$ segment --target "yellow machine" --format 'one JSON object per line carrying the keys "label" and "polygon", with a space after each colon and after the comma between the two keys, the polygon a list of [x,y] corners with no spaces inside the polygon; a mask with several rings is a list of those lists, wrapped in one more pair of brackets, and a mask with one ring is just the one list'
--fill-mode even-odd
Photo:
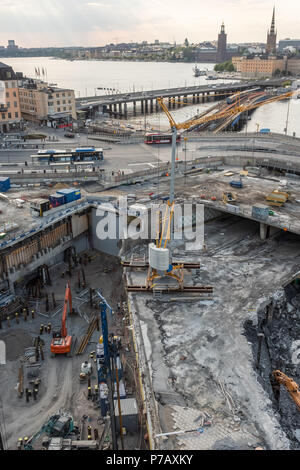
{"label": "yellow machine", "polygon": [[280,190],[273,190],[271,193],[266,196],[266,201],[267,201],[269,205],[276,206],[280,207],[284,205],[284,204],[289,198],[289,193],[278,191]]}
{"label": "yellow machine", "polygon": [[299,412],[300,410],[300,394],[299,387],[297,383],[282,372],[279,370],[277,370],[273,372],[273,376],[279,384],[284,386],[295,403],[298,409]]}

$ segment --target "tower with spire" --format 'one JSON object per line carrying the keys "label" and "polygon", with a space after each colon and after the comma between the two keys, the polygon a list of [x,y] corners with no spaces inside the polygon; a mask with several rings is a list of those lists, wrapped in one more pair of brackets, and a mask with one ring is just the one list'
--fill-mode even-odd
{"label": "tower with spire", "polygon": [[226,60],[227,54],[227,35],[225,32],[225,28],[224,21],[221,26],[221,30],[218,36],[218,43],[217,58],[217,62],[223,62]]}
{"label": "tower with spire", "polygon": [[277,32],[275,29],[275,7],[274,5],[273,12],[271,26],[270,30],[268,32],[267,37],[267,41],[266,50],[267,54],[275,54],[276,52],[276,48]]}

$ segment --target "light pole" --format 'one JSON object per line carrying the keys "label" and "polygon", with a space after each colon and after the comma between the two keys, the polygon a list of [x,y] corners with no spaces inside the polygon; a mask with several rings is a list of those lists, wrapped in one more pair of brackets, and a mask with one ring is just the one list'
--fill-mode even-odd
{"label": "light pole", "polygon": [[186,153],[187,149],[186,147],[186,143],[188,139],[187,137],[184,137],[185,147],[184,149],[185,153],[185,186],[186,184],[186,180],[187,176],[186,171]]}
{"label": "light pole", "polygon": [[286,124],[285,131],[285,135],[287,135],[288,126],[289,120],[290,104],[290,99],[289,99],[287,111]]}

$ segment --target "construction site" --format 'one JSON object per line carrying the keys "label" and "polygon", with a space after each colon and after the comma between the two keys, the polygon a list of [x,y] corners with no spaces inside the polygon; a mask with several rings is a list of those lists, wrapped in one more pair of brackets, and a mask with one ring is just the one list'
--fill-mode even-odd
{"label": "construction site", "polygon": [[[10,450],[256,450],[300,449],[300,344],[298,336],[300,308],[300,138],[276,135],[263,137],[249,151],[230,138],[230,150],[204,139],[195,141],[195,158],[177,159],[178,147],[184,151],[184,144],[178,143],[179,132],[204,124],[203,116],[182,124],[176,123],[160,97],[157,101],[169,118],[173,142],[157,157],[157,163],[137,171],[120,166],[117,172],[108,169],[90,180],[69,171],[49,175],[21,173],[13,174],[1,173],[0,188],[0,289],[0,387],[1,447]],[[231,115],[230,107],[217,115],[220,124]],[[126,150],[120,144],[116,150],[125,159]],[[252,92],[253,106],[262,95]],[[240,102],[234,114],[245,112]],[[240,137],[251,143],[252,135]],[[136,144],[147,153],[146,144]]]}

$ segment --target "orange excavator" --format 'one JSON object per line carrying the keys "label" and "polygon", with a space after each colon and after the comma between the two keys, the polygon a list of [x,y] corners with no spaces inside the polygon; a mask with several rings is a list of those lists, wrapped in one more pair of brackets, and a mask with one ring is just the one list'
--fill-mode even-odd
{"label": "orange excavator", "polygon": [[300,394],[299,387],[296,382],[279,370],[275,370],[273,373],[273,376],[280,385],[284,385],[291,397],[295,403],[298,409],[299,412],[300,410]]}
{"label": "orange excavator", "polygon": [[53,332],[53,338],[51,344],[51,352],[54,357],[57,354],[66,354],[70,353],[71,349],[72,337],[67,335],[66,321],[68,306],[69,303],[69,313],[72,313],[72,300],[70,284],[69,281],[66,286],[64,303],[62,320],[61,329],[59,332]]}

